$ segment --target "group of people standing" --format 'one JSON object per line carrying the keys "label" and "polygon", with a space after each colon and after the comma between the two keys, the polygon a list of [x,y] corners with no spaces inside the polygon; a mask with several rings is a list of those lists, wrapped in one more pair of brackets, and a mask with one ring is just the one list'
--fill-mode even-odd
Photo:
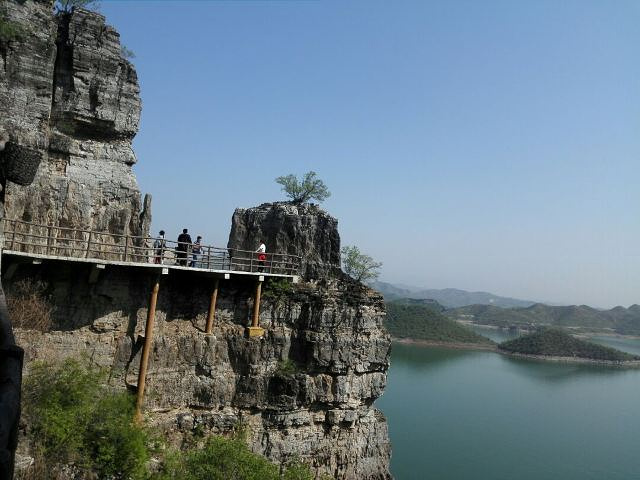
{"label": "group of people standing", "polygon": [[[178,237],[177,241],[177,245],[175,249],[176,259],[176,264],[184,266],[195,267],[199,266],[199,261],[203,251],[202,240],[202,236],[198,236],[194,243],[186,227]],[[159,235],[155,240],[153,245],[154,251],[154,263],[159,264],[163,263],[164,255],[167,248],[164,230],[160,230]]]}
{"label": "group of people standing", "polygon": [[[187,231],[186,227],[177,238],[177,245],[175,249],[176,264],[182,266],[197,267],[201,267],[201,258],[203,254],[202,236],[197,236],[195,243]],[[164,257],[167,250],[167,243],[164,230],[160,230],[159,235],[154,241],[153,245],[154,253],[154,264],[160,264],[164,263]],[[264,271],[265,264],[267,259],[266,246],[260,239],[258,248],[255,252],[258,265],[259,271]],[[228,256],[232,257],[231,249]]]}

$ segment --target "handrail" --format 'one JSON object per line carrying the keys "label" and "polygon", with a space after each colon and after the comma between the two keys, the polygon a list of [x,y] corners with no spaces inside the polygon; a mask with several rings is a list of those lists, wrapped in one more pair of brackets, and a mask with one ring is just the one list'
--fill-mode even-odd
{"label": "handrail", "polygon": [[122,262],[136,264],[158,264],[188,267],[204,270],[218,270],[289,275],[297,275],[301,264],[301,256],[279,253],[266,253],[266,258],[262,261],[257,252],[238,249],[232,249],[207,245],[190,244],[153,237],[138,236],[51,225],[47,225],[3,218],[5,234],[3,248],[8,250],[67,258],[79,258]]}

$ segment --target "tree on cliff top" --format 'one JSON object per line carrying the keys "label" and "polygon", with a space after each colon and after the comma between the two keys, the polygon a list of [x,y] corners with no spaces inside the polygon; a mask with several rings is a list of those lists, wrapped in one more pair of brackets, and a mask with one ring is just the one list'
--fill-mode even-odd
{"label": "tree on cliff top", "polygon": [[365,282],[376,279],[379,275],[379,270],[382,266],[382,262],[376,262],[373,258],[368,255],[361,253],[357,246],[344,246],[341,250],[343,266],[345,273],[360,282]]}
{"label": "tree on cliff top", "polygon": [[310,171],[306,173],[301,181],[293,174],[278,177],[275,179],[276,183],[282,185],[282,189],[291,200],[294,203],[298,204],[307,202],[312,199],[322,202],[331,195],[327,187],[322,180],[316,177],[316,172]]}
{"label": "tree on cliff top", "polygon": [[59,13],[63,12],[66,13],[70,13],[75,7],[84,8],[86,9],[90,7],[95,10],[95,9],[99,8],[99,3],[95,0],[55,0],[54,5],[56,12]]}

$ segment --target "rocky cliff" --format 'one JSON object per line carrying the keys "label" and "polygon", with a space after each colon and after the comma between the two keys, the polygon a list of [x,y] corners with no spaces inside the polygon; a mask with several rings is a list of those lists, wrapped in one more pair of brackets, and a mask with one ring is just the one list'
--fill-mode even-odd
{"label": "rocky cliff", "polygon": [[[266,334],[261,338],[248,338],[245,331],[253,305],[254,279],[239,274],[221,282],[213,335],[206,335],[203,328],[213,285],[211,276],[175,270],[161,276],[154,341],[147,378],[146,417],[177,443],[194,432],[226,433],[240,423],[247,426],[251,448],[276,462],[299,458],[313,466],[316,472],[340,479],[388,479],[390,450],[386,419],[373,405],[385,388],[391,340],[382,325],[385,304],[379,294],[341,274],[337,220],[315,206],[278,203],[235,212],[228,246],[233,249],[255,250],[257,240],[264,240],[270,252],[280,251],[303,256],[303,282],[286,288],[265,281],[260,323]],[[0,129],[9,134],[8,151],[38,167],[33,185],[19,189],[9,181],[4,191],[8,218],[121,233],[146,234],[150,220],[149,201],[142,201],[131,167],[136,162],[130,143],[137,130],[140,111],[139,89],[134,68],[121,54],[118,35],[99,14],[82,10],[53,16],[50,1],[1,1],[2,20],[23,25],[25,35],[0,42]],[[26,372],[31,361],[75,356],[108,368],[113,386],[135,390],[149,294],[157,276],[151,269],[112,265],[98,271],[90,264],[45,260],[41,265],[21,264],[10,280],[3,279],[9,290],[19,281],[41,281],[53,311],[53,329],[45,332],[18,328],[16,338],[25,349]],[[13,267],[5,257],[3,272]],[[19,447],[28,455],[28,442]]]}
{"label": "rocky cliff", "polygon": [[[390,446],[386,420],[373,404],[385,388],[391,339],[382,326],[384,303],[377,293],[347,280],[297,285],[284,295],[274,294],[266,285],[259,324],[267,331],[262,339],[246,337],[252,303],[253,282],[232,279],[221,283],[213,335],[203,333],[212,284],[186,272],[173,271],[161,280],[154,340],[148,375],[145,411],[147,420],[165,431],[178,444],[191,433],[228,433],[240,423],[247,427],[251,449],[277,462],[298,458],[311,465],[317,473],[340,479],[389,479]],[[146,315],[146,299],[153,280],[145,270],[107,269],[94,286],[86,283],[90,266],[52,265],[21,267],[19,278],[38,278],[52,286],[52,302],[55,306],[56,326],[54,332],[18,331],[18,339],[25,348],[27,361],[81,356],[109,369],[113,385],[135,387]]]}
{"label": "rocky cliff", "polygon": [[236,209],[232,218],[232,225],[227,248],[255,251],[262,241],[266,244],[268,252],[285,253],[302,257],[301,274],[304,278],[311,279],[334,277],[340,270],[340,239],[337,227],[338,221],[316,205],[308,204],[294,204],[290,202],[264,203],[249,209]]}
{"label": "rocky cliff", "polygon": [[33,185],[23,188],[8,182],[5,188],[5,214],[7,218],[66,227],[78,227],[102,231],[142,235],[148,232],[150,217],[150,197],[142,199],[132,168],[136,161],[131,144],[138,129],[141,106],[136,70],[121,54],[119,34],[105,23],[104,17],[98,13],[77,9],[72,13],[53,15],[51,1],[29,0],[22,2],[2,0],[0,4],[1,21],[19,27],[18,35],[0,40],[0,128],[9,136],[9,145],[36,153],[41,160]]}

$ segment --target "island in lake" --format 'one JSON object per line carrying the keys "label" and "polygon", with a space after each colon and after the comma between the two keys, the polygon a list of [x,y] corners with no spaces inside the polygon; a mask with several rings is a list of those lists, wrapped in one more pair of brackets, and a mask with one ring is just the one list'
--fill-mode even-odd
{"label": "island in lake", "polygon": [[542,328],[536,332],[499,344],[497,349],[501,352],[514,355],[548,360],[565,361],[585,361],[591,363],[598,363],[635,366],[640,366],[640,356],[633,355],[611,348],[577,338],[558,328]]}
{"label": "island in lake", "polygon": [[396,342],[413,343],[431,346],[491,350],[501,354],[545,360],[593,363],[621,366],[640,366],[640,357],[574,337],[571,333],[557,327],[546,327],[532,326],[535,330],[531,333],[512,340],[497,344],[491,340],[475,332],[468,327],[445,316],[446,310],[439,303],[432,300],[416,299],[398,299],[386,302],[387,316],[384,324]]}

